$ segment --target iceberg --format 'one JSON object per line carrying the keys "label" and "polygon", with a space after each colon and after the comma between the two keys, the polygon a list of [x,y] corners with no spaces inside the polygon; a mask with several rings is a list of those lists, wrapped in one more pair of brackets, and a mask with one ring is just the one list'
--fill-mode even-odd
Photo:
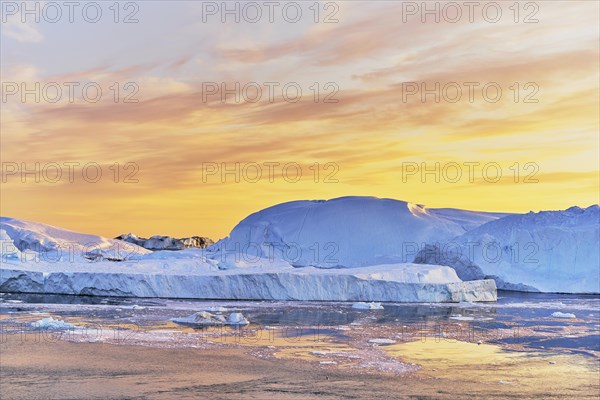
{"label": "iceberg", "polygon": [[0,217],[0,227],[4,233],[0,237],[3,249],[3,257],[5,257],[4,247],[14,247],[19,251],[18,255],[37,262],[40,258],[49,262],[58,262],[82,259],[93,260],[104,260],[120,261],[134,259],[142,255],[150,253],[150,251],[134,244],[128,243],[123,241],[105,238],[97,235],[79,233],[65,229],[44,224],[5,217]]}
{"label": "iceberg", "polygon": [[107,296],[253,300],[346,301],[355,302],[437,302],[496,301],[496,288],[494,280],[461,281],[451,267],[433,265],[401,264],[373,266],[353,269],[284,268],[248,268],[228,270],[204,271],[183,274],[151,273],[139,273],[140,265],[136,265],[137,273],[127,271],[128,263],[118,263],[120,268],[112,272],[90,272],[86,265],[81,265],[81,270],[77,271],[71,266],[71,272],[44,272],[21,269],[11,269],[4,265],[0,272],[0,291],[15,292]]}
{"label": "iceberg", "polygon": [[232,259],[240,255],[248,259],[260,257],[268,259],[281,259],[295,266],[311,266],[321,268],[352,267],[411,262],[423,244],[447,240],[463,234],[468,230],[505,215],[499,214],[447,209],[430,209],[424,206],[391,199],[381,199],[373,197],[343,197],[331,200],[301,201],[288,202],[264,209],[245,218],[233,229],[228,237],[216,243],[212,248],[224,258]]}
{"label": "iceberg", "polygon": [[415,259],[417,263],[449,265],[454,268],[462,280],[479,279],[495,279],[499,289],[533,292],[578,293],[600,293],[600,220],[599,205],[594,205],[587,208],[572,207],[562,211],[546,211],[509,216],[486,223],[450,241],[429,245],[422,249]]}

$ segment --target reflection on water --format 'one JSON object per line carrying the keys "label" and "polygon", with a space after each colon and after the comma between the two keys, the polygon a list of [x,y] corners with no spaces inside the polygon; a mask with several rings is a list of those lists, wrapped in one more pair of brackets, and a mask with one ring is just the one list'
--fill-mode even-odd
{"label": "reflection on water", "polygon": [[[424,329],[432,331],[437,329],[436,335],[441,337],[458,329],[463,329],[465,336],[460,339],[471,340],[476,337],[484,338],[486,342],[512,345],[516,344],[534,349],[558,348],[600,352],[600,295],[571,295],[500,292],[497,303],[403,304],[384,303],[384,310],[357,310],[352,308],[350,303],[258,301],[215,301],[126,298],[35,294],[0,294],[0,316],[4,319],[9,319],[41,310],[65,317],[93,320],[115,321],[146,327],[164,324],[174,318],[181,318],[195,312],[216,307],[227,313],[236,311],[243,312],[255,326],[290,327],[300,327],[308,335],[314,334],[311,327],[318,327],[329,335],[340,337],[340,330],[327,329],[342,326],[364,326],[370,329],[385,329],[396,334],[414,333]],[[552,318],[551,314],[558,311],[575,314],[575,319]]]}

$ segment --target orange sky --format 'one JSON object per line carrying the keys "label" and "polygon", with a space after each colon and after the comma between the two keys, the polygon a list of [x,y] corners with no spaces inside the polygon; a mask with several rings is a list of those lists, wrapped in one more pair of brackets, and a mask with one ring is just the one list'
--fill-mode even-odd
{"label": "orange sky", "polygon": [[[599,203],[599,2],[589,1],[540,1],[537,9],[520,9],[519,24],[505,1],[499,22],[491,23],[476,9],[473,22],[466,16],[456,23],[408,14],[401,2],[337,2],[335,9],[323,3],[319,19],[333,12],[337,22],[316,24],[306,2],[303,17],[296,23],[287,22],[276,13],[274,22],[225,21],[206,13],[199,2],[140,2],[135,24],[116,24],[108,17],[95,25],[84,21],[49,23],[9,19],[2,25],[1,214],[109,236],[132,231],[137,234],[204,235],[215,239],[225,236],[238,221],[261,208],[289,200],[329,198],[350,195],[389,197],[439,207],[521,212]],[[38,81],[42,87],[50,82],[100,85],[104,93],[97,103],[86,101],[77,89],[71,103],[65,90],[55,103],[51,90],[36,103],[33,95],[13,94],[14,84],[32,89]],[[210,94],[208,82],[249,88],[237,102],[233,93],[221,102],[221,93]],[[283,97],[281,87],[292,84],[303,91],[298,102]],[[431,91],[440,84],[440,100],[409,91],[422,84]],[[132,90],[127,81],[136,84],[135,104],[122,102]],[[221,168],[235,169],[239,162],[239,183],[233,173],[220,177]],[[40,183],[34,174],[23,176],[22,169],[34,169],[39,162]],[[276,82],[272,99],[268,94],[268,82]],[[95,165],[99,166],[103,174],[94,183]],[[423,167],[434,171],[438,162],[439,173],[421,174]],[[492,103],[497,87],[502,90],[502,98]],[[461,99],[455,101],[457,86],[463,91]],[[319,89],[319,101],[314,101],[315,82]],[[115,103],[114,82],[121,90]],[[522,22],[530,14],[538,23]],[[468,85],[477,85],[470,100]],[[338,102],[323,102],[328,93]],[[58,164],[63,177],[54,180]],[[262,170],[260,179],[255,179],[257,164]],[[486,98],[480,88],[490,86]],[[73,183],[67,178],[72,164]],[[296,167],[303,171],[296,182]],[[458,165],[462,176],[455,179]],[[253,88],[263,89],[259,97]]]}

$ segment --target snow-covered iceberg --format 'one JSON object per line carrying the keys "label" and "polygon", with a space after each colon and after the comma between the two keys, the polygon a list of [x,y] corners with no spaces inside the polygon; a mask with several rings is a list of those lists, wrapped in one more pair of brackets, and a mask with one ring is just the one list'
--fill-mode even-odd
{"label": "snow-covered iceberg", "polygon": [[599,205],[594,205],[585,209],[574,207],[560,211],[546,211],[509,216],[489,222],[447,242],[441,241],[422,250],[414,261],[428,264],[432,263],[453,266],[462,280],[493,278],[500,289],[538,292],[579,293],[600,293],[600,220]]}
{"label": "snow-covered iceberg", "polygon": [[419,205],[397,200],[371,197],[343,197],[330,200],[296,201],[280,204],[252,214],[240,222],[226,239],[220,241],[211,248],[223,254],[221,258],[232,259],[241,255],[248,259],[257,257],[282,259],[296,266],[311,266],[323,268],[340,267],[358,267],[381,264],[412,262],[415,256],[424,244],[451,239],[464,233],[468,230],[505,215],[450,209],[432,209]]}
{"label": "snow-covered iceberg", "polygon": [[3,256],[10,251],[14,252],[13,248],[19,251],[19,256],[26,256],[26,251],[34,259],[44,258],[48,261],[55,262],[84,259],[94,260],[103,259],[117,261],[132,259],[151,252],[150,251],[134,244],[90,234],[84,234],[45,224],[5,217],[0,217],[0,229],[6,233],[0,237]]}

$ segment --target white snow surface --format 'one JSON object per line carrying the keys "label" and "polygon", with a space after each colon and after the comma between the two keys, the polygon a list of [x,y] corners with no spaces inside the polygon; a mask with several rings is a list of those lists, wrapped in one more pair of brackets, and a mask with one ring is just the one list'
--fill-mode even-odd
{"label": "white snow surface", "polygon": [[[456,238],[453,242],[461,244],[461,255],[467,256],[469,261],[481,269],[482,274],[475,278],[495,277],[499,288],[532,291],[566,293],[600,293],[600,216],[598,204],[584,209],[575,207],[560,211],[546,211],[509,216],[487,223]],[[452,253],[453,260],[430,259],[426,261],[452,266],[456,264],[456,253]]]}
{"label": "white snow surface", "polygon": [[231,313],[228,318],[227,320],[227,324],[230,325],[245,325],[249,324],[249,322],[244,316],[242,313],[237,312],[235,313]]}
{"label": "white snow surface", "polygon": [[551,317],[556,318],[561,318],[572,319],[576,318],[576,315],[572,313],[555,312],[551,314]]}
{"label": "white snow surface", "polygon": [[250,259],[255,256],[267,258],[279,258],[297,266],[312,266],[325,268],[338,267],[359,267],[371,265],[412,262],[419,246],[425,243],[448,240],[464,233],[469,229],[498,218],[502,214],[497,214],[450,209],[432,209],[419,205],[397,200],[371,197],[343,197],[330,200],[296,201],[281,204],[262,210],[247,217],[236,226],[228,237],[216,243],[212,249],[227,254],[243,254]]}
{"label": "white snow surface", "polygon": [[[96,235],[79,233],[45,224],[5,217],[0,217],[0,229],[6,233],[1,235],[2,247],[15,247],[21,254],[28,250],[34,253],[45,253],[48,260],[56,261],[86,258],[87,259],[113,259],[118,260],[133,259],[151,252],[139,246],[119,240],[110,239]],[[12,240],[12,246],[8,245],[8,239]]]}

